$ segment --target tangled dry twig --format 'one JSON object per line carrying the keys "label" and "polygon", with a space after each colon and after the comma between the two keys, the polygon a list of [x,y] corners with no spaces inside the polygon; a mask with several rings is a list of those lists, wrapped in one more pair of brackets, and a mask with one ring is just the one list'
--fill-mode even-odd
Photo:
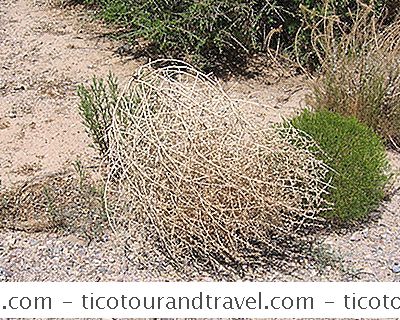
{"label": "tangled dry twig", "polygon": [[139,228],[145,226],[149,237],[155,237],[169,257],[178,265],[192,264],[223,265],[248,265],[281,250],[277,240],[296,236],[296,231],[307,223],[312,223],[327,206],[323,198],[329,187],[325,178],[329,169],[321,162],[315,159],[311,151],[312,141],[291,127],[270,128],[246,121],[246,115],[240,112],[237,105],[212,79],[187,65],[169,66],[156,69],[150,64],[141,68],[125,89],[113,113],[113,120],[110,132],[112,168],[109,178],[108,193],[117,192],[125,209],[111,213],[110,219],[117,231],[125,233],[128,237]]}

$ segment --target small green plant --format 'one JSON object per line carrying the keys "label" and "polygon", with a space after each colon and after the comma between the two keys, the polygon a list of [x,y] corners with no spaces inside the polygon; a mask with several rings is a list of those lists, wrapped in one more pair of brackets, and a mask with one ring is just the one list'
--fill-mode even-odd
{"label": "small green plant", "polygon": [[73,164],[73,166],[78,176],[79,180],[80,191],[81,189],[82,191],[86,177],[86,173],[83,165],[81,160],[79,159],[77,159]]}
{"label": "small green plant", "polygon": [[57,213],[57,209],[55,204],[56,200],[50,189],[46,186],[44,186],[42,191],[45,199],[46,207],[46,211],[54,221],[58,220]]}
{"label": "small green plant", "polygon": [[118,100],[119,92],[118,82],[111,72],[106,80],[93,77],[92,84],[88,87],[81,85],[78,86],[78,94],[80,98],[79,110],[85,126],[88,132],[93,139],[96,148],[98,149],[102,156],[107,157],[110,145],[107,133],[111,123],[112,115],[111,113]]}
{"label": "small green plant", "polygon": [[312,112],[307,110],[292,120],[291,124],[296,128],[311,136],[322,150],[312,150],[329,166],[335,171],[329,175],[333,188],[327,200],[333,204],[333,209],[326,212],[327,217],[343,222],[365,218],[370,212],[376,208],[384,196],[384,187],[388,180],[388,162],[384,145],[379,137],[373,130],[362,124],[356,118],[348,118],[326,110]]}

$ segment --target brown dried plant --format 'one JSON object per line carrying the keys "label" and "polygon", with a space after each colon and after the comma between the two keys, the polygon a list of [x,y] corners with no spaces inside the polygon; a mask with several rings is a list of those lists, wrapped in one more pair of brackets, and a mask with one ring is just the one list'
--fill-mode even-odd
{"label": "brown dried plant", "polygon": [[141,68],[125,89],[113,112],[113,119],[110,132],[112,166],[107,187],[107,195],[118,193],[123,210],[114,210],[109,217],[115,230],[129,238],[141,230],[147,231],[142,239],[155,239],[175,265],[237,266],[261,263],[273,254],[282,252],[284,240],[300,238],[300,230],[317,221],[321,211],[329,209],[324,197],[330,187],[325,178],[329,169],[309,151],[316,148],[313,141],[291,127],[272,128],[249,122],[238,106],[211,78],[187,65],[171,66],[154,69],[152,63]]}
{"label": "brown dried plant", "polygon": [[400,19],[395,19],[393,23],[384,27],[380,25],[380,19],[371,7],[360,2],[359,9],[351,14],[353,21],[349,24],[342,21],[327,8],[326,13],[317,23],[308,26],[312,31],[313,48],[318,57],[321,67],[320,73],[312,83],[312,93],[309,100],[310,105],[316,109],[325,109],[340,113],[346,116],[354,116],[377,132],[388,142],[397,148],[400,144]]}

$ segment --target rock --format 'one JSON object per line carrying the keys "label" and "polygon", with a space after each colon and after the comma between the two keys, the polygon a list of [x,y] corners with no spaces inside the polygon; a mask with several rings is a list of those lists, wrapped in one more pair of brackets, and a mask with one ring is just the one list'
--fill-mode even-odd
{"label": "rock", "polygon": [[10,272],[5,269],[1,267],[0,268],[0,282],[1,280],[5,280],[10,277],[11,277],[12,273],[11,275],[11,272]]}
{"label": "rock", "polygon": [[350,238],[350,241],[359,241],[361,240],[361,236],[359,232],[354,233]]}
{"label": "rock", "polygon": [[17,117],[17,112],[15,110],[11,110],[8,115],[8,117],[13,119]]}
{"label": "rock", "polygon": [[392,268],[392,272],[398,274],[400,273],[400,266],[397,262]]}
{"label": "rock", "polygon": [[22,90],[26,90],[26,89],[25,85],[21,84],[19,84],[13,88],[15,89],[13,90],[17,91]]}

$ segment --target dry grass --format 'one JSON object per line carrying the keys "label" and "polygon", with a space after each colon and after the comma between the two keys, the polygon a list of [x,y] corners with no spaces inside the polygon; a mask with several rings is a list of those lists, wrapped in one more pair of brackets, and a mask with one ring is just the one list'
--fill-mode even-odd
{"label": "dry grass", "polygon": [[382,29],[379,25],[379,20],[371,8],[361,4],[359,10],[353,14],[353,21],[350,28],[336,16],[328,13],[313,26],[309,26],[312,30],[313,47],[322,66],[320,75],[312,84],[313,93],[309,102],[316,109],[326,109],[340,113],[346,116],[354,116],[364,123],[376,130],[386,141],[390,142],[395,146],[399,146],[400,140],[400,19]]}
{"label": "dry grass", "polygon": [[82,171],[75,173],[59,173],[31,180],[0,193],[0,228],[30,232],[56,231],[65,232],[72,232],[90,240],[99,236],[107,229],[107,222],[102,195],[103,191],[99,182],[94,180],[87,174]]}
{"label": "dry grass", "polygon": [[113,120],[110,131],[112,167],[106,192],[114,198],[117,192],[123,209],[113,211],[109,218],[116,231],[130,237],[143,229],[142,237],[148,242],[151,238],[155,239],[176,266],[194,265],[211,267],[228,266],[239,266],[263,263],[272,255],[284,251],[283,242],[289,238],[300,239],[300,229],[316,222],[321,211],[326,210],[328,206],[322,198],[330,187],[324,179],[329,169],[308,151],[313,142],[299,133],[293,128],[268,128],[248,122],[245,115],[240,112],[237,103],[229,98],[218,85],[205,75],[187,65],[163,67],[155,70],[151,64],[141,68],[125,89],[113,112]]}

